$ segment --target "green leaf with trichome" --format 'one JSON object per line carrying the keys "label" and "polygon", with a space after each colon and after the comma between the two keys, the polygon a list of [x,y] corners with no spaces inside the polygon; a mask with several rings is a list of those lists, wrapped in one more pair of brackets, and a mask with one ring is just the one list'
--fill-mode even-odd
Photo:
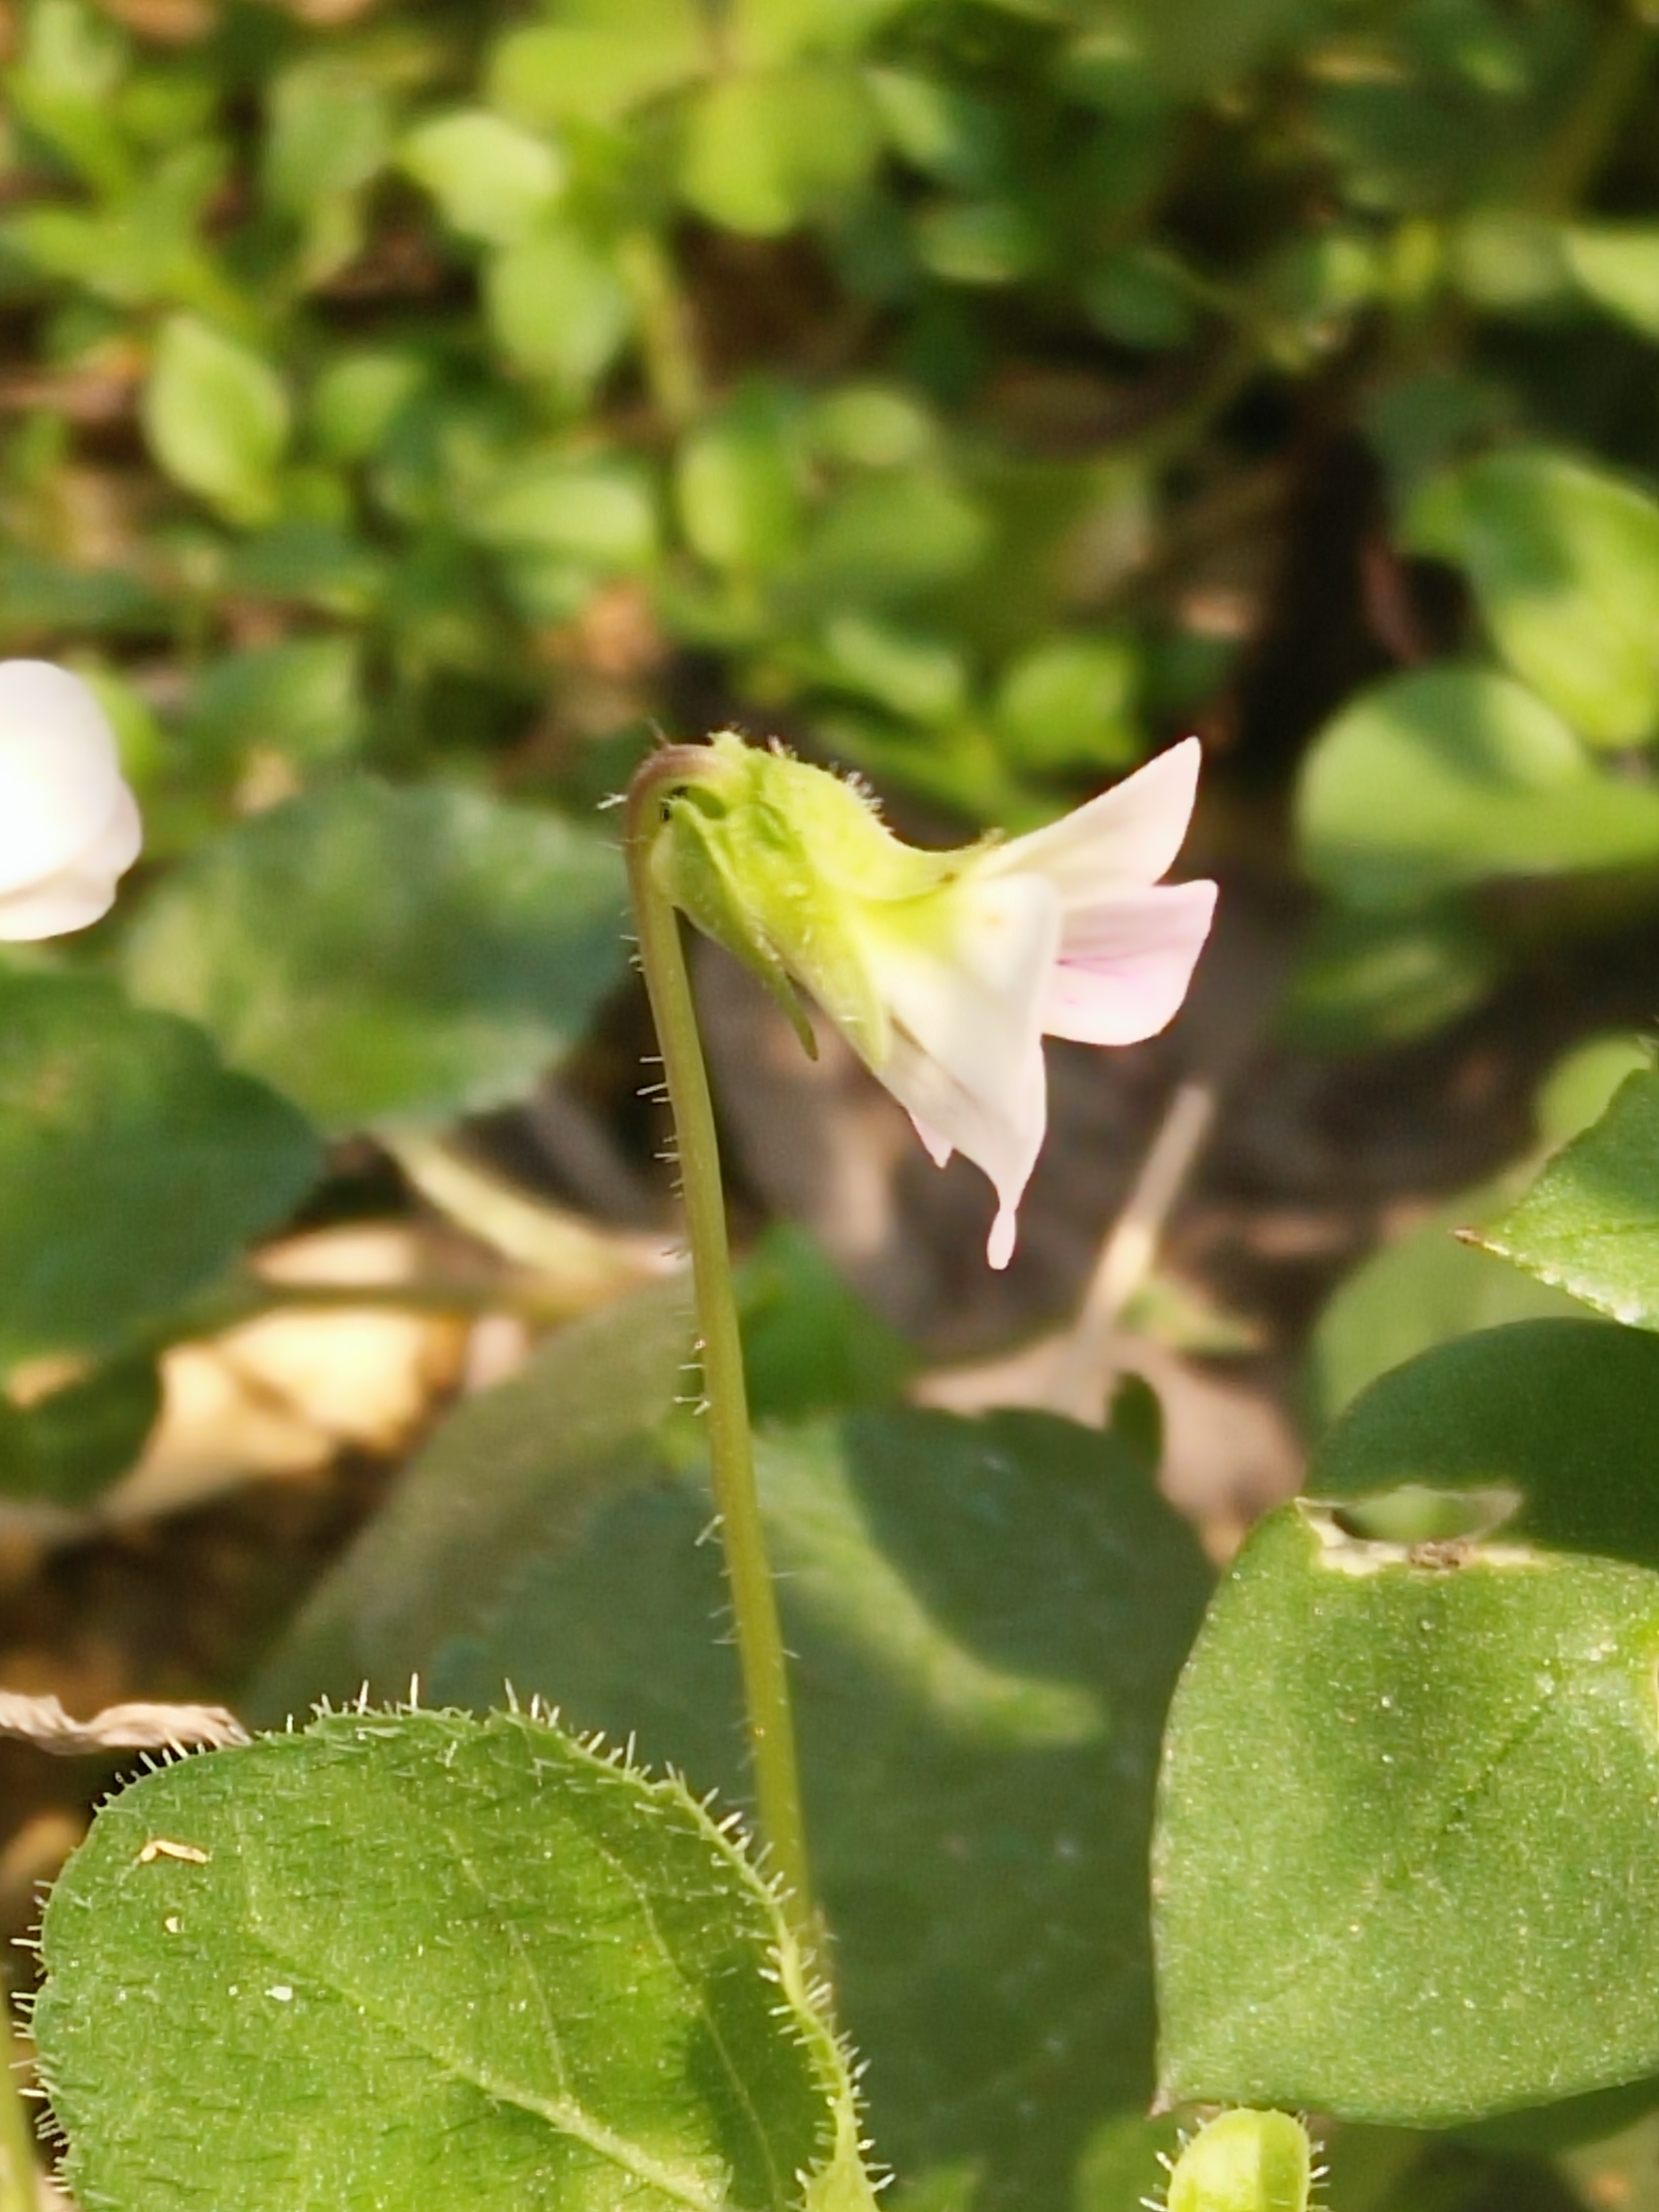
{"label": "green leaf with trichome", "polygon": [[479,2212],[576,2212],[625,2203],[644,2212],[856,2212],[874,2203],[860,2167],[849,2074],[778,1905],[738,1844],[675,1780],[652,1782],[528,1716],[359,1711],[149,1774],[107,1804],[54,1889],[41,1934],[46,1978],[33,2018],[40,2069],[70,2146],[65,2172],[85,2212],[154,2212],[192,2201],[232,2212],[296,2212],[324,2203],[412,2212],[460,2203]]}

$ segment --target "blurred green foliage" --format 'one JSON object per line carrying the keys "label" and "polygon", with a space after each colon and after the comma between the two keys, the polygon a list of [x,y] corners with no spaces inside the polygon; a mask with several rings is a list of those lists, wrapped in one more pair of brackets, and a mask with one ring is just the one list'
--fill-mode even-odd
{"label": "blurred green foliage", "polygon": [[[477,778],[574,800],[620,770],[650,722],[709,708],[800,735],[981,821],[1036,819],[1194,719],[1225,732],[1225,674],[1267,597],[1231,586],[1274,541],[1261,516],[1292,491],[1297,428],[1275,435],[1271,410],[1369,441],[1395,498],[1400,544],[1463,568],[1498,657],[1569,725],[1561,746],[1643,744],[1659,719],[1659,659],[1644,614],[1659,586],[1659,512],[1636,477],[1658,459],[1653,421],[1628,398],[1659,329],[1659,256],[1645,23],[1594,0],[546,0],[545,6],[27,0],[6,70],[0,299],[12,343],[0,488],[0,644],[78,655],[121,701],[160,847],[191,846],[247,804],[355,766]],[[1366,883],[1423,895],[1416,830],[1366,797]],[[1466,703],[1455,689],[1421,694],[1424,745],[1455,744]],[[1519,851],[1527,867],[1590,865],[1594,824],[1583,853]],[[1316,806],[1310,861],[1327,873]]]}
{"label": "blurred green foliage", "polygon": [[[579,813],[621,781],[650,732],[732,719],[851,762],[975,824],[1035,822],[1191,725],[1271,764],[1310,736],[1297,812],[1303,865],[1331,896],[1291,1012],[1304,1040],[1342,1046],[1430,1029],[1482,996],[1509,957],[1485,887],[1516,876],[1659,883],[1659,814],[1643,750],[1659,726],[1659,427],[1647,402],[1659,331],[1659,175],[1650,23],[1607,0],[24,0],[12,22],[0,161],[0,649],[68,656],[95,678],[120,726],[158,859],[217,842],[246,811],[358,772],[492,784]],[[1328,604],[1298,611],[1285,586],[1308,488],[1340,447],[1363,452],[1381,489],[1328,552]],[[155,925],[131,975],[141,994],[204,1013]],[[1424,621],[1415,586],[1427,562],[1465,580],[1467,617]],[[1283,667],[1330,658],[1319,635],[1273,641],[1296,617],[1356,634],[1303,696]],[[355,1110],[323,1078],[328,1121]]]}

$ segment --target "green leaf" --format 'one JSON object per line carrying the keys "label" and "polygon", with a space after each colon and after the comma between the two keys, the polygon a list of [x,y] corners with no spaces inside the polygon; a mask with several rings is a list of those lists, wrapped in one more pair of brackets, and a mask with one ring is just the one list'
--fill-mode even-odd
{"label": "green leaf", "polygon": [[854,608],[831,616],[823,627],[821,655],[809,659],[810,672],[823,684],[867,698],[908,720],[947,725],[961,718],[968,704],[969,684],[963,653],[950,642]]}
{"label": "green leaf", "polygon": [[712,58],[708,21],[698,0],[566,0],[558,22],[510,32],[495,48],[486,75],[491,104],[531,127],[574,118],[607,120],[707,70]]}
{"label": "green leaf", "polygon": [[[1449,1200],[1402,1238],[1375,1253],[1340,1284],[1322,1312],[1311,1340],[1304,1383],[1311,1429],[1316,1434],[1375,1377],[1439,1342],[1513,1321],[1582,1316],[1582,1308],[1565,1292],[1534,1280],[1455,1233],[1497,1218],[1512,1205],[1531,1172],[1524,1164],[1492,1182]],[[1534,1117],[1541,1146],[1558,1146],[1596,1120],[1630,1071],[1649,1065],[1649,1054],[1638,1039],[1613,1034],[1592,1038],[1569,1051],[1551,1068],[1534,1098]]]}
{"label": "green leaf", "polygon": [[484,303],[492,334],[510,361],[534,374],[550,377],[574,394],[583,392],[611,364],[632,331],[635,308],[610,257],[572,227],[543,225],[489,259],[484,276]]}
{"label": "green leaf", "polygon": [[1018,762],[1039,771],[1083,767],[1124,767],[1135,762],[1146,749],[1136,716],[1139,662],[1131,641],[1116,633],[1052,637],[1021,655],[1004,673],[994,708],[999,732]]}
{"label": "green leaf", "polygon": [[573,2212],[625,2201],[646,2212],[852,2212],[875,2202],[860,2170],[849,2074],[776,1904],[736,1844],[676,1781],[652,1782],[525,1716],[358,1711],[145,1776],[106,1807],[53,1890],[41,1935],[46,1978],[33,2016],[41,2071],[70,2145],[66,2172],[88,2211],[210,2196],[222,2212],[278,2212],[328,2202],[407,2212],[462,2203],[481,2212]]}
{"label": "green leaf", "polygon": [[1296,794],[1298,836],[1305,865],[1317,881],[1352,905],[1387,910],[1425,902],[1455,888],[1493,878],[1614,869],[1659,863],[1659,791],[1602,773],[1548,705],[1518,684],[1486,670],[1456,666],[1413,672],[1386,679],[1345,709],[1320,732],[1305,763]]}
{"label": "green leaf", "polygon": [[1407,542],[1467,568],[1494,641],[1516,671],[1590,741],[1617,747],[1647,739],[1659,725],[1659,641],[1652,615],[1659,599],[1659,503],[1623,479],[1546,450],[1512,450],[1489,456],[1425,488],[1413,501],[1406,519]]}
{"label": "green leaf", "polygon": [[269,1719],[306,1709],[319,1693],[370,1672],[404,1681],[489,1616],[522,1562],[555,1538],[578,1542],[591,1515],[615,1493],[651,1482],[662,1469],[659,1435],[687,1386],[693,1330],[690,1285],[674,1279],[634,1294],[561,1330],[507,1382],[465,1401],[410,1462],[386,1510],[317,1591],[253,1691],[252,1710]]}
{"label": "green leaf", "polygon": [[428,368],[416,353],[389,349],[349,352],[333,361],[319,378],[310,399],[312,428],[325,453],[331,459],[346,461],[363,460],[377,451],[405,408],[421,394],[428,381]]}
{"label": "green leaf", "polygon": [[708,219],[744,234],[781,235],[849,194],[872,169],[879,151],[879,127],[872,96],[855,73],[821,65],[777,73],[720,79],[696,95],[688,110],[681,191],[688,204]]}
{"label": "green leaf", "polygon": [[[1070,2168],[1095,2120],[1144,2106],[1151,2076],[1144,1856],[1157,1730],[1208,1577],[1194,1544],[1121,1440],[1034,1415],[966,1422],[932,1414],[878,1413],[773,1436],[761,1445],[761,1483],[791,1651],[816,1873],[835,1937],[836,1978],[844,2025],[869,2058],[873,2129],[881,2154],[910,2174],[969,2160],[982,2166],[981,2209],[1067,2201]],[[555,1698],[573,1723],[635,1731],[642,1753],[733,1797],[744,1792],[734,1653],[709,1630],[723,1601],[703,1475],[683,1416],[659,1429],[682,1377],[685,1323],[659,1291],[554,1340],[532,1376],[471,1403],[432,1442],[383,1517],[324,1589],[258,1698],[268,1714],[337,1684],[405,1680],[414,1668],[443,1696],[489,1703],[503,1680]]]}
{"label": "green leaf", "polygon": [[1575,225],[1563,233],[1563,243],[1570,270],[1583,292],[1598,305],[1651,340],[1659,340],[1659,226],[1650,224]]}
{"label": "green leaf", "polygon": [[133,1466],[161,1409],[161,1384],[155,1361],[143,1354],[117,1358],[22,1405],[0,1398],[0,1495],[76,1505],[88,1500]]}
{"label": "green leaf", "polygon": [[1153,1869],[1164,2096],[1318,2108],[1344,2117],[1430,2127],[1612,2086],[1659,2066],[1659,1861],[1652,1849],[1652,1806],[1659,1776],[1652,1689],[1659,1649],[1659,1575],[1623,1563],[1498,1536],[1419,1544],[1358,1536],[1340,1509],[1299,1500],[1259,1523],[1215,1601],[1176,1694],[1167,1735]]}
{"label": "green leaf", "polygon": [[1650,1067],[1626,1078],[1603,1116],[1549,1162],[1524,1198],[1480,1235],[1484,1247],[1621,1323],[1659,1329],[1659,1075]]}
{"label": "green leaf", "polygon": [[656,507],[650,479],[632,459],[600,456],[589,459],[530,452],[480,489],[467,504],[464,520],[470,536],[508,555],[548,556],[600,574],[635,573],[649,566],[658,548]]}
{"label": "green leaf", "polygon": [[1436,1346],[1386,1373],[1359,1395],[1315,1449],[1304,1486],[1316,1498],[1352,1502],[1357,1526],[1407,1542],[1474,1525],[1501,1528],[1501,1538],[1601,1554],[1659,1571],[1659,1494],[1632,1473],[1644,1465],[1659,1421],[1659,1342],[1647,1334],[1583,1317],[1534,1319],[1480,1331]]}
{"label": "green leaf", "polygon": [[723,26],[732,55],[748,68],[776,66],[810,51],[844,52],[856,50],[867,42],[888,18],[903,12],[915,0],[730,0]]}
{"label": "green leaf", "polygon": [[929,470],[896,468],[850,480],[826,506],[810,539],[799,592],[802,600],[818,607],[825,599],[857,605],[902,599],[961,577],[977,565],[991,541],[991,527],[982,508],[946,479]]}
{"label": "green leaf", "polygon": [[681,520],[690,545],[705,560],[721,569],[763,573],[785,562],[798,548],[803,527],[803,472],[788,395],[768,386],[753,384],[683,441],[677,456],[675,488]]}
{"label": "green leaf", "polygon": [[543,812],[441,786],[397,791],[365,779],[337,785],[250,818],[202,851],[151,899],[128,941],[126,969],[137,996],[199,1018],[233,1062],[267,1077],[331,1130],[428,1126],[520,1094],[579,1036],[593,1006],[623,975],[621,861],[605,839]]}
{"label": "green leaf", "polygon": [[983,190],[1000,180],[1007,162],[1002,113],[989,101],[940,78],[906,70],[884,69],[869,71],[868,80],[888,142],[908,163],[941,182],[969,191]]}
{"label": "green leaf", "polygon": [[1097,262],[1085,276],[1080,289],[1082,305],[1095,326],[1121,343],[1156,351],[1183,344],[1192,334],[1197,320],[1193,283],[1175,257],[1153,246],[1139,245],[1120,248]]}
{"label": "green leaf", "polygon": [[528,234],[559,197],[566,179],[561,155],[546,141],[483,109],[458,109],[434,118],[410,131],[403,140],[398,156],[402,167],[434,198],[450,228],[465,236],[504,245]]}
{"label": "green leaf", "polygon": [[1498,950],[1475,915],[1450,904],[1437,911],[1382,915],[1332,905],[1317,913],[1302,944],[1288,998],[1279,1015],[1279,1032],[1297,1044],[1316,1051],[1342,1053],[1398,1043],[1431,1033],[1488,996],[1503,972]]}
{"label": "green leaf", "polygon": [[190,702],[189,730],[194,742],[234,759],[257,749],[270,749],[305,764],[350,750],[362,731],[358,641],[347,635],[303,636],[229,655],[204,669]]}
{"label": "green leaf", "polygon": [[105,981],[45,975],[0,976],[0,1373],[29,1355],[107,1349],[147,1317],[163,1313],[218,1275],[250,1239],[276,1226],[296,1205],[323,1166],[318,1143],[299,1113],[261,1083],[221,1067],[206,1036],[187,1022],[132,1007]]}
{"label": "green leaf", "polygon": [[809,1231],[784,1222],[769,1228],[743,1261],[738,1278],[745,1372],[751,1413],[757,1420],[799,1419],[813,1413],[892,1401],[919,1364],[916,1352],[854,1293]]}
{"label": "green leaf", "polygon": [[1579,1310],[1569,1297],[1504,1265],[1493,1254],[1460,1240],[1456,1232],[1488,1218],[1506,1202],[1515,1186],[1508,1182],[1464,1194],[1440,1206],[1402,1238],[1372,1255],[1340,1285],[1322,1310],[1310,1345],[1303,1389],[1310,1432],[1317,1433],[1373,1379],[1437,1343],[1511,1322],[1571,1316]]}
{"label": "green leaf", "polygon": [[1000,285],[1031,276],[1042,261],[1047,243],[1042,228],[1024,204],[1006,197],[943,204],[919,216],[915,227],[917,250],[925,268],[950,283],[975,285]]}
{"label": "green leaf", "polygon": [[232,520],[247,522],[268,519],[276,506],[276,472],[288,443],[290,407],[283,379],[265,358],[191,315],[176,315],[161,325],[140,405],[146,437],[158,463],[175,481],[219,508]]}
{"label": "green leaf", "polygon": [[268,97],[269,126],[263,153],[262,174],[264,191],[276,208],[302,216],[326,200],[360,191],[384,165],[390,145],[390,119],[385,88],[371,76],[320,54],[298,62],[273,80]]}

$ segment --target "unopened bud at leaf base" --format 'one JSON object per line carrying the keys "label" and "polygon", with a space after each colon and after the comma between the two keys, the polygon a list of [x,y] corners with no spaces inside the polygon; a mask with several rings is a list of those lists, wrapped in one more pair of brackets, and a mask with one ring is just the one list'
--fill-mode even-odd
{"label": "unopened bud at leaf base", "polygon": [[755,969],[789,1010],[810,1046],[811,1032],[794,993],[805,990],[910,1115],[937,1162],[959,1150],[988,1175],[1000,1200],[988,1256],[1004,1267],[1014,1247],[1017,1208],[1040,1151],[1046,1125],[1045,1034],[1100,1045],[1136,1042],[1164,1029],[1181,1004],[1213,915],[1213,884],[1161,884],[1185,835],[1195,793],[1200,747],[1190,738],[1059,823],[1011,842],[990,839],[951,852],[919,851],[893,836],[863,791],[828,772],[721,732],[671,795],[651,858],[659,888],[696,924]]}
{"label": "unopened bud at leaf base", "polygon": [[102,915],[112,902],[118,879],[138,855],[142,834],[137,805],[120,772],[112,731],[91,690],[78,678],[49,662],[21,659],[0,662],[0,940],[40,939],[84,927]]}
{"label": "unopened bud at leaf base", "polygon": [[1280,2112],[1237,2109],[1224,2112],[1198,2130],[1170,2166],[1166,2212],[1308,2212],[1317,2170],[1307,2129],[1297,2118]]}

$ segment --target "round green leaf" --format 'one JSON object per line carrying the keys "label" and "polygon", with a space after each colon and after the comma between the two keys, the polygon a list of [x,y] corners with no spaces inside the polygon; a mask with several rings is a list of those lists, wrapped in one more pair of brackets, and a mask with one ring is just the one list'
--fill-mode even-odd
{"label": "round green leaf", "polygon": [[399,156],[403,168],[431,194],[451,228],[466,236],[504,244],[525,235],[557,198],[564,185],[564,163],[552,145],[484,109],[462,109],[434,118],[410,132],[402,142]]}
{"label": "round green leaf", "polygon": [[161,325],[140,405],[147,441],[160,465],[174,480],[222,510],[231,520],[246,522],[265,519],[276,507],[275,475],[289,440],[290,404],[280,375],[264,357],[193,316],[176,315]]}
{"label": "round green leaf", "polygon": [[1453,888],[1492,878],[1606,870],[1659,864],[1659,791],[1603,774],[1544,700],[1510,679],[1476,667],[1447,667],[1402,673],[1364,693],[1321,731],[1304,767],[1297,797],[1297,828],[1304,861],[1315,878],[1352,905],[1385,908],[1425,902]]}
{"label": "round green leaf", "polygon": [[1176,1693],[1166,1738],[1153,1862],[1163,2095],[1316,2108],[1352,2118],[1435,2127],[1612,2086],[1659,2067],[1659,1743],[1653,1692],[1659,1645],[1659,1576],[1618,1559],[1559,1552],[1510,1535],[1412,1542],[1358,1535],[1337,1507],[1299,1501],[1259,1523],[1216,1599]]}
{"label": "round green leaf", "polygon": [[688,111],[681,191],[689,204],[713,222],[748,234],[776,235],[790,230],[861,183],[879,151],[879,128],[873,101],[860,78],[849,70],[823,64],[772,74],[720,79],[698,94]]}
{"label": "round green leaf", "polygon": [[995,710],[999,730],[1018,761],[1039,770],[1084,766],[1127,766],[1146,749],[1135,715],[1140,665],[1132,641],[1119,634],[1103,633],[1093,635],[1056,636],[1027,651],[1009,667],[1000,687]]}
{"label": "round green leaf", "polygon": [[779,564],[796,550],[801,534],[803,511],[802,470],[789,410],[781,394],[757,386],[749,389],[683,442],[677,459],[675,493],[688,541],[704,559],[721,568],[763,572]]}
{"label": "round green leaf", "polygon": [[1489,995],[1503,969],[1498,949],[1474,915],[1450,904],[1438,910],[1382,915],[1331,904],[1316,915],[1304,939],[1289,994],[1279,1019],[1281,1034],[1315,1051],[1348,1052],[1407,1041],[1437,1030]]}
{"label": "round green leaf", "polygon": [[521,1093],[580,1033],[595,1004],[623,973],[622,863],[605,838],[544,812],[441,787],[397,791],[366,780],[339,785],[254,817],[203,851],[152,900],[129,941],[128,971],[137,995],[199,1018],[233,1061],[268,1077],[331,1130],[428,1125]]}
{"label": "round green leaf", "polygon": [[632,328],[635,310],[611,258],[571,228],[539,228],[491,258],[484,275],[484,306],[495,338],[512,362],[536,374],[547,375],[574,392],[584,390],[612,362]]}
{"label": "round green leaf", "polygon": [[316,1139],[297,1111],[258,1081],[221,1067],[208,1038],[188,1022],[131,1007],[113,986],[100,980],[41,975],[0,978],[0,1372],[27,1355],[108,1347],[146,1317],[165,1312],[227,1267],[249,1239],[279,1224],[302,1197],[323,1164]]}
{"label": "round green leaf", "polygon": [[1659,722],[1659,504],[1624,479],[1549,452],[1524,449],[1492,454],[1426,488],[1413,503],[1405,525],[1409,543],[1467,568],[1496,643],[1516,671],[1590,741],[1619,747],[1650,738]]}
{"label": "round green leaf", "polygon": [[107,1805],[54,1890],[42,1933],[46,1981],[33,2017],[41,2070],[70,2143],[67,2173],[88,2212],[210,2197],[221,2212],[346,2203],[403,2212],[464,2204],[477,2212],[582,2212],[623,2203],[648,2212],[870,2212],[846,2063],[819,2011],[778,1906],[736,1844],[676,1781],[650,1782],[530,1717],[356,1711],[146,1776]]}
{"label": "round green leaf", "polygon": [[386,88],[367,72],[323,53],[297,62],[273,81],[268,97],[268,127],[261,165],[264,188],[276,207],[301,216],[331,198],[359,191],[384,164],[390,136]]}
{"label": "round green leaf", "polygon": [[1600,306],[1651,340],[1659,340],[1659,225],[1581,225],[1568,228],[1562,236],[1569,269],[1582,289]]}
{"label": "round green leaf", "polygon": [[708,21],[697,0],[565,0],[556,23],[539,24],[513,31],[501,39],[490,58],[487,79],[491,101],[504,112],[532,125],[576,118],[606,120],[702,71],[710,61]]}

